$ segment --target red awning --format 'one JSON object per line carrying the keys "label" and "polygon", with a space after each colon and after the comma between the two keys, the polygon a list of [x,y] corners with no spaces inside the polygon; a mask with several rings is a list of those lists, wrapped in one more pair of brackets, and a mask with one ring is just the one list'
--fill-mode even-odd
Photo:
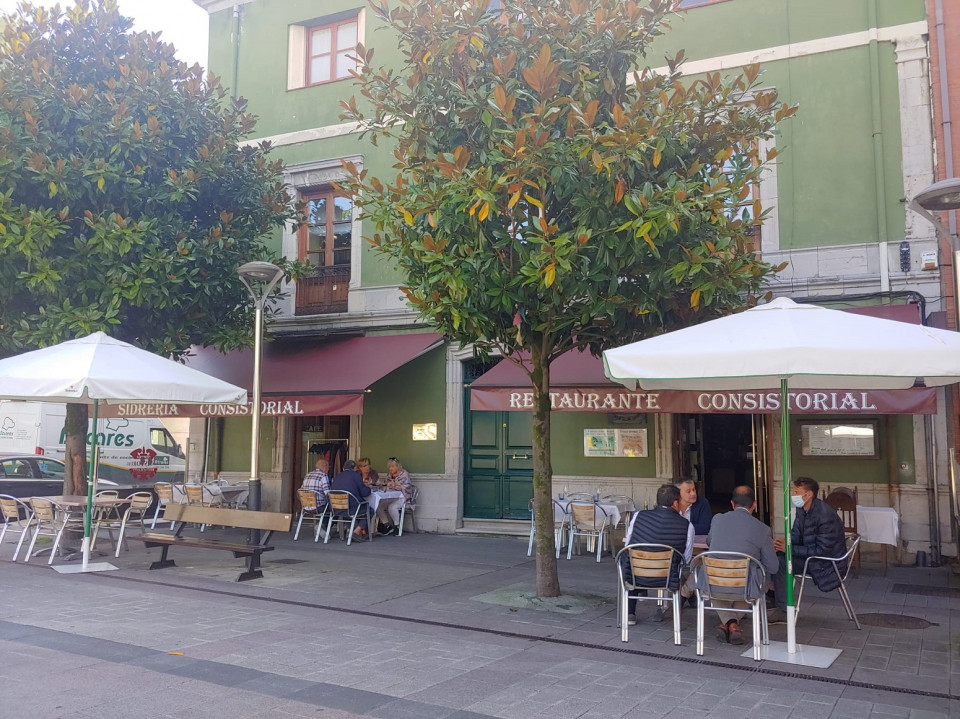
{"label": "red awning", "polygon": [[[433,332],[320,340],[313,344],[294,347],[272,343],[265,345],[261,372],[262,412],[265,416],[290,415],[362,415],[364,393],[368,388],[391,372],[442,343],[441,337]],[[212,348],[196,348],[187,363],[191,367],[242,387],[252,388],[254,352],[249,349],[223,354]],[[250,413],[250,406],[211,405],[120,404],[110,405],[104,416],[244,416]]]}
{"label": "red awning", "polygon": [[[570,351],[556,359],[551,366],[551,406],[554,411],[577,411],[623,413],[779,413],[780,405],[779,392],[747,391],[700,392],[692,391],[632,391],[605,378],[602,361],[586,352]],[[837,391],[799,390],[790,392],[790,410],[798,413],[823,414],[936,414],[936,390],[929,388],[912,388],[903,390]],[[513,362],[503,360],[471,384],[471,409],[497,411],[533,411],[533,397],[529,376]],[[920,324],[920,315],[918,305],[909,304],[852,308],[848,311],[882,318]]]}

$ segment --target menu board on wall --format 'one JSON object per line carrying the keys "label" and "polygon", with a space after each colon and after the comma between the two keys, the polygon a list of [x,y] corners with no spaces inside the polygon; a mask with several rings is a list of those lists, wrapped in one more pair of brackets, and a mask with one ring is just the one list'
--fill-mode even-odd
{"label": "menu board on wall", "polygon": [[643,428],[605,429],[584,429],[584,457],[648,457],[647,429]]}
{"label": "menu board on wall", "polygon": [[871,421],[860,423],[823,423],[802,421],[800,425],[801,433],[801,455],[807,457],[878,457],[876,422]]}

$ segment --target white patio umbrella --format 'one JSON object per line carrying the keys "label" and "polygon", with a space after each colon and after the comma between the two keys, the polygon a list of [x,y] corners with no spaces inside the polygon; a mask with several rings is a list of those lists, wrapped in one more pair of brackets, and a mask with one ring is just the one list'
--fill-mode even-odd
{"label": "white patio umbrella", "polygon": [[630,388],[706,390],[780,390],[786,557],[787,561],[788,653],[796,653],[794,596],[790,538],[790,460],[788,387],[796,389],[906,389],[919,382],[930,387],[960,382],[960,333],[860,315],[778,298],[767,304],[739,313],[603,352],[605,373],[609,378]]}
{"label": "white patio umbrella", "polygon": [[85,512],[82,571],[86,571],[89,565],[94,463],[97,443],[96,425],[99,403],[138,402],[161,402],[195,404],[213,403],[240,404],[247,402],[247,390],[230,384],[196,370],[97,332],[85,337],[0,360],[0,399],[92,404],[94,430],[92,434],[87,506]]}

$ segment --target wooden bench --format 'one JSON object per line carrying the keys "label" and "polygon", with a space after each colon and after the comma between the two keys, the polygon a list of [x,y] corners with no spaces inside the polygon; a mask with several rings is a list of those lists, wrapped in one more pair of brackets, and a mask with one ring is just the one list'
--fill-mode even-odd
{"label": "wooden bench", "polygon": [[[161,558],[150,566],[151,570],[175,566],[175,562],[167,557],[170,546],[181,546],[229,551],[236,557],[247,557],[247,570],[240,574],[237,581],[244,581],[262,577],[259,562],[261,553],[275,549],[268,543],[274,531],[289,532],[292,520],[292,514],[211,507],[176,503],[171,502],[165,506],[164,520],[178,523],[173,533],[147,532],[129,538],[144,542],[146,547],[162,547]],[[255,544],[198,537],[184,537],[181,533],[188,523],[222,526],[266,531],[259,543]]]}

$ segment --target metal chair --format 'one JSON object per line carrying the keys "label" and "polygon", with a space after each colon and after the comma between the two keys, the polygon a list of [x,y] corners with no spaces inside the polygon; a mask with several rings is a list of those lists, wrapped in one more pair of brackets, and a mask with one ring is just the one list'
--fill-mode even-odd
{"label": "metal chair", "polygon": [[415,515],[417,503],[419,496],[419,488],[411,483],[411,496],[409,500],[405,502],[401,509],[401,513],[397,537],[402,536],[405,517],[409,507],[412,524],[412,531],[418,532]]}
{"label": "metal chair", "polygon": [[16,562],[21,548],[25,538],[34,525],[34,514],[32,508],[26,503],[21,500],[10,495],[0,495],[0,517],[3,521],[2,530],[0,530],[0,544],[2,544],[4,536],[8,530],[21,534],[11,561]]}
{"label": "metal chair", "polygon": [[[706,551],[694,557],[691,563],[691,572],[695,573],[698,599],[697,614],[697,634],[696,653],[702,656],[704,652],[704,611],[750,612],[752,621],[753,635],[753,659],[761,661],[761,644],[769,644],[765,591],[767,576],[762,564],[755,558],[746,554],[734,552]],[[734,607],[733,602],[745,602],[749,607]]]}
{"label": "metal chair", "polygon": [[[568,517],[567,506],[553,498],[554,526],[556,558],[560,558],[561,547],[563,543],[564,531],[568,521]],[[533,500],[532,497],[528,504],[528,509],[531,515],[531,523],[529,537],[527,557],[531,556],[533,550],[535,535],[535,525],[533,513]],[[561,517],[558,522],[557,516]]]}
{"label": "metal chair", "polygon": [[[803,570],[799,576],[800,580],[800,586],[796,600],[795,617],[799,615],[805,580],[812,577],[809,572],[811,561],[820,561],[829,563],[839,580],[838,590],[849,619],[854,622],[859,631],[861,626],[846,589],[845,582],[851,567],[851,558],[857,550],[860,540],[860,536],[856,535],[852,538],[852,542],[845,554],[837,558],[814,556],[807,557],[804,563]],[[839,565],[846,562],[845,570],[841,573]]]}
{"label": "metal chair", "polygon": [[[126,529],[131,520],[135,521],[139,520],[141,527],[141,531],[145,531],[145,523],[147,512],[153,500],[152,492],[141,491],[130,495],[130,502],[120,518],[103,520],[98,523],[93,535],[91,549],[95,545],[98,534],[101,528],[106,529],[115,545],[115,557],[119,557],[121,547]],[[113,529],[119,530],[117,539],[113,540]]]}
{"label": "metal chair", "polygon": [[[615,559],[619,581],[617,614],[622,642],[628,642],[628,603],[630,599],[663,602],[668,594],[672,600],[674,640],[675,645],[681,645],[680,630],[680,573],[684,564],[682,555],[674,549],[665,544],[630,544],[617,553]],[[629,579],[626,574],[623,565],[626,561],[630,568]],[[677,585],[677,589],[671,589],[669,585],[674,577]],[[649,590],[655,590],[656,594],[651,594]],[[638,579],[644,580],[642,584],[638,583]]]}
{"label": "metal chair", "polygon": [[300,488],[298,491],[298,497],[301,507],[294,537],[294,541],[298,540],[299,535],[302,524],[305,519],[314,523],[315,529],[315,542],[319,539],[319,535],[327,505],[320,505],[317,492]]}
{"label": "metal chair", "polygon": [[74,519],[68,509],[49,499],[40,497],[32,497],[29,501],[34,513],[35,521],[34,528],[30,544],[24,562],[28,563],[37,539],[41,535],[53,537],[53,541],[48,564],[52,564],[58,550],[63,533],[67,529],[83,531],[83,519]]}
{"label": "metal chair", "polygon": [[203,485],[195,483],[188,483],[183,485],[186,498],[188,504],[205,506],[205,497]]}
{"label": "metal chair", "polygon": [[[839,487],[825,493],[823,501],[835,510],[842,521],[845,535],[849,538],[859,534],[857,518],[858,493],[856,488],[850,489],[846,487]],[[853,558],[858,576],[860,571],[860,553],[858,549]]]}
{"label": "metal chair", "polygon": [[[162,508],[174,501],[174,489],[172,484],[164,482],[158,482],[153,486],[156,493],[157,501],[150,529],[154,529],[159,515]],[[175,522],[171,522],[171,529],[174,528]]]}
{"label": "metal chair", "polygon": [[[360,499],[351,493],[343,490],[330,490],[327,495],[329,510],[327,514],[327,526],[324,544],[328,543],[333,523],[336,522],[338,526],[338,532],[342,535],[345,524],[349,523],[349,528],[347,540],[347,547],[351,544],[354,536],[354,532],[361,509],[365,509],[367,518],[368,538],[372,542],[372,534],[370,527],[369,506],[366,501]],[[351,500],[355,503],[354,509],[350,510]]]}
{"label": "metal chair", "polygon": [[597,504],[575,501],[571,501],[568,505],[569,523],[567,560],[571,559],[574,544],[577,537],[593,538],[596,542],[596,561],[600,562],[605,538],[609,539],[609,534],[611,527],[610,518],[606,511]]}

